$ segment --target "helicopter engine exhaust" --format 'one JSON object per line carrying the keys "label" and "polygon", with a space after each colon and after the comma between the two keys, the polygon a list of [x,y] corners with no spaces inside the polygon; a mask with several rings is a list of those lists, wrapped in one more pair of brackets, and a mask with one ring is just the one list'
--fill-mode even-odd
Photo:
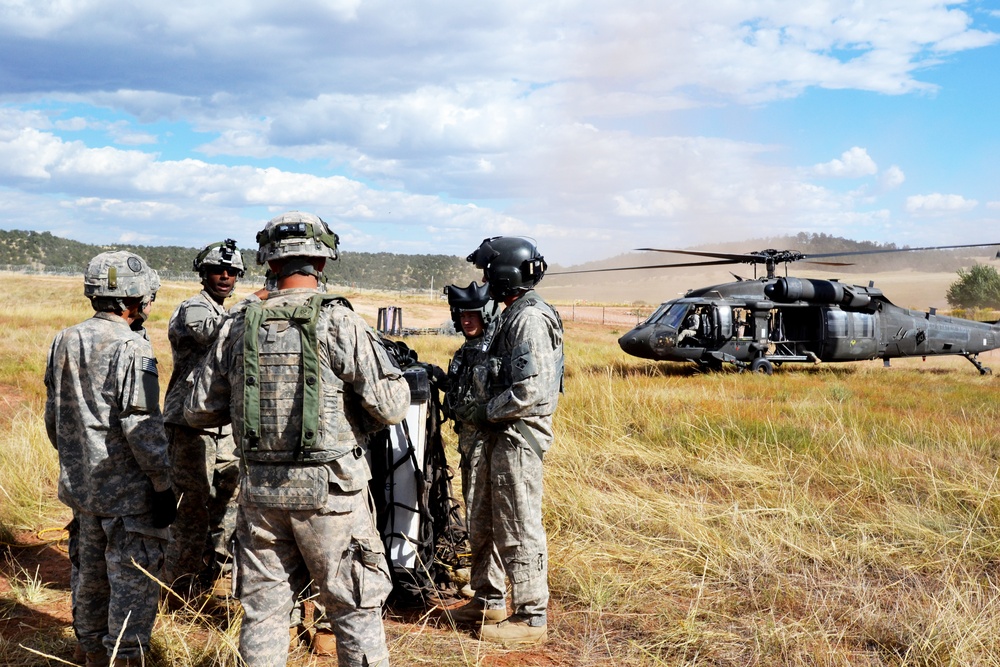
{"label": "helicopter engine exhaust", "polygon": [[871,297],[866,294],[857,294],[847,286],[834,281],[787,277],[777,279],[774,283],[767,285],[764,290],[766,296],[774,301],[788,303],[796,301],[804,301],[817,304],[837,304],[845,308],[859,309],[867,307],[871,302]]}

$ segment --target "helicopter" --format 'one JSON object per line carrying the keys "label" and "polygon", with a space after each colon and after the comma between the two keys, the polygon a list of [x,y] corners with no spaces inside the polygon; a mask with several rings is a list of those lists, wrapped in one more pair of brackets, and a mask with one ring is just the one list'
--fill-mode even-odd
{"label": "helicopter", "polygon": [[[800,261],[831,266],[847,266],[851,263],[816,260],[853,255],[996,246],[994,243],[913,248],[897,248],[807,255],[793,250],[768,249],[746,253],[735,253],[647,248],[637,250],[681,254],[706,258],[700,261],[646,266],[559,272],[560,274],[749,263],[755,266],[755,277],[747,280],[733,273],[737,281],[690,290],[682,297],[664,302],[647,319],[620,337],[618,343],[624,352],[640,358],[669,361],[690,361],[707,370],[720,370],[727,364],[743,370],[770,375],[780,364],[860,361],[882,358],[888,367],[890,358],[941,355],[961,355],[973,364],[982,375],[993,372],[978,360],[978,354],[1000,347],[1000,323],[988,323],[937,314],[933,308],[925,312],[896,306],[871,282],[866,286],[850,285],[839,281],[776,276],[777,265]],[[764,265],[766,276],[757,279],[757,265]]]}

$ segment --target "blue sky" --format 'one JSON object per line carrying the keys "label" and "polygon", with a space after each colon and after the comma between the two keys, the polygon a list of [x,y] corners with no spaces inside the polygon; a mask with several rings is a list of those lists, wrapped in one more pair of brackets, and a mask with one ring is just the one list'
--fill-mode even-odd
{"label": "blue sky", "polygon": [[199,246],[231,236],[248,248],[266,219],[291,208],[318,213],[340,234],[344,251],[468,254],[485,235],[531,235],[549,260],[566,265],[615,255],[640,246],[682,247],[804,231],[916,246],[1000,241],[1000,218],[1000,2],[915,0],[620,0],[458,2],[454,0],[238,0],[152,2],[111,0],[0,0],[0,228],[40,230],[91,243],[124,242]]}

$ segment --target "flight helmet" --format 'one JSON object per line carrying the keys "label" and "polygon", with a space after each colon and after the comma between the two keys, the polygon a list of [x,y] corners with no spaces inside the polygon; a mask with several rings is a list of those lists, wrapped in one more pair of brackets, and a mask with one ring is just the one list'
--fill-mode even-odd
{"label": "flight helmet", "polygon": [[507,237],[499,236],[485,239],[476,250],[467,257],[467,261],[474,263],[476,267],[483,270],[490,294],[497,301],[503,300],[518,293],[530,290],[541,280],[547,267],[544,257],[539,253],[533,241],[522,237]]}
{"label": "flight helmet", "polygon": [[484,330],[487,329],[494,315],[496,304],[490,298],[488,284],[480,285],[473,281],[469,286],[463,288],[456,285],[449,285],[444,288],[444,292],[447,296],[452,320],[458,333],[462,331],[460,316],[464,312],[479,312],[482,318]]}

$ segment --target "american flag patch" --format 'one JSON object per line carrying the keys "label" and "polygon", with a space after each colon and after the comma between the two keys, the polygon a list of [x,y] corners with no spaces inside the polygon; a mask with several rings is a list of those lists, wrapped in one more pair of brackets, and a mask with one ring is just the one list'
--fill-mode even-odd
{"label": "american flag patch", "polygon": [[158,376],[157,365],[157,361],[155,358],[142,356],[140,363],[140,369],[145,372],[151,373]]}

